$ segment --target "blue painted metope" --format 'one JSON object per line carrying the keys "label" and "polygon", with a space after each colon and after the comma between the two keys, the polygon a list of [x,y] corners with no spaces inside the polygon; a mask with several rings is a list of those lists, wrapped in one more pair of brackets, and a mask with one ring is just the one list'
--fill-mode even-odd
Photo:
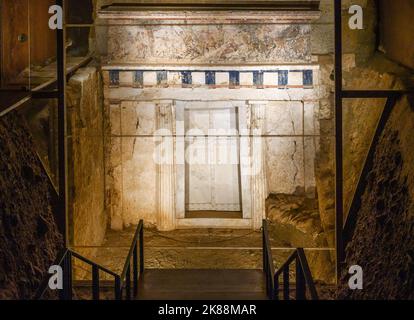
{"label": "blue painted metope", "polygon": [[286,70],[279,70],[278,75],[278,85],[280,86],[284,86],[288,85],[288,71]]}
{"label": "blue painted metope", "polygon": [[167,80],[167,71],[157,71],[157,84],[160,85],[166,85],[168,83]]}
{"label": "blue painted metope", "polygon": [[134,71],[134,86],[142,88],[144,86],[143,71]]}
{"label": "blue painted metope", "polygon": [[263,86],[263,71],[254,71],[253,74],[253,84],[256,86]]}
{"label": "blue painted metope", "polygon": [[216,84],[215,73],[214,71],[206,71],[205,74],[205,81],[206,85],[214,85]]}
{"label": "blue painted metope", "polygon": [[236,71],[230,71],[229,74],[229,82],[230,86],[239,86],[240,84],[240,72]]}
{"label": "blue painted metope", "polygon": [[184,71],[180,74],[182,74],[182,84],[185,85],[191,85],[192,83],[192,73],[189,71]]}
{"label": "blue painted metope", "polygon": [[119,74],[119,70],[111,70],[110,72],[109,70],[110,85],[114,86],[118,86],[119,84],[119,78],[120,80]]}
{"label": "blue painted metope", "polygon": [[304,70],[303,73],[303,85],[306,86],[312,86],[313,84],[313,70]]}

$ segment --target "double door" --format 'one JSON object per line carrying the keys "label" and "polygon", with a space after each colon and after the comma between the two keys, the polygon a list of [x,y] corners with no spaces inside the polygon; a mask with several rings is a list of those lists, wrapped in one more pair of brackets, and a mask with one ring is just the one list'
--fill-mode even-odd
{"label": "double door", "polygon": [[184,110],[184,120],[186,136],[185,141],[185,211],[217,211],[228,212],[241,211],[240,190],[239,144],[237,108],[218,108],[205,103],[200,106],[193,106]]}

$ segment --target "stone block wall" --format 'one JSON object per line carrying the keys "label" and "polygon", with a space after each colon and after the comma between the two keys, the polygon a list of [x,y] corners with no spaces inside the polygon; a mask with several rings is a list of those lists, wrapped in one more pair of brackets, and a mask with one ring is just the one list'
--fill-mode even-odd
{"label": "stone block wall", "polygon": [[79,70],[70,80],[67,88],[68,98],[67,102],[68,114],[68,152],[69,156],[68,163],[69,213],[71,244],[75,246],[98,246],[102,244],[107,226],[107,217],[105,208],[104,173],[104,142],[103,131],[102,84],[99,73],[93,66]]}
{"label": "stone block wall", "polygon": [[[157,104],[166,97],[190,105],[196,96],[199,101],[213,101],[229,106],[239,103],[245,105],[250,100],[267,98],[263,131],[263,140],[266,146],[265,157],[269,193],[301,194],[315,197],[316,189],[314,162],[319,143],[321,110],[318,103],[319,79],[319,69],[315,66],[305,66],[306,71],[286,73],[286,85],[278,85],[278,71],[266,70],[261,73],[273,75],[269,81],[264,75],[261,84],[253,82],[255,71],[247,71],[240,67],[235,71],[172,71],[114,70],[104,71],[106,130],[107,205],[111,213],[111,227],[119,230],[142,219],[151,224],[156,224],[157,214],[157,168],[154,159],[159,143],[154,135],[157,129]],[[243,85],[237,83],[218,86],[214,83],[195,83],[195,74],[205,76],[215,73],[217,83],[217,73],[226,74],[229,80],[231,74],[237,74],[240,82],[243,74],[252,76]],[[147,79],[150,73],[154,74],[155,83],[149,83]],[[162,73],[166,73],[165,82],[159,81]],[[171,72],[178,75],[178,83],[175,77],[170,77]],[[299,73],[297,84],[291,84]],[[305,74],[311,74],[309,81]],[[295,68],[284,65],[285,69]]]}

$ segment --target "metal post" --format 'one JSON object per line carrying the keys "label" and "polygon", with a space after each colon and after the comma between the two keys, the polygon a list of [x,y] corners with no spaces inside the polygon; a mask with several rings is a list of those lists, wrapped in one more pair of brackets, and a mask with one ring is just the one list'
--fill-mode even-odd
{"label": "metal post", "polygon": [[60,266],[62,267],[63,277],[63,287],[61,291],[60,289],[58,293],[59,297],[59,300],[66,300],[67,296],[67,283],[68,285],[67,276],[68,276],[66,270],[67,272],[67,260],[66,262],[67,257],[65,253],[65,256],[64,256]]}
{"label": "metal post", "polygon": [[290,300],[290,288],[289,269],[289,265],[285,265],[287,266],[283,269],[283,294],[284,300]]}
{"label": "metal post", "polygon": [[126,274],[126,298],[127,300],[131,300],[131,270],[130,261],[129,264]]}
{"label": "metal post", "polygon": [[296,300],[305,300],[305,280],[299,257],[297,255],[296,257]]}
{"label": "metal post", "polygon": [[115,295],[115,300],[122,300],[122,293],[121,284],[121,280],[119,276],[116,276],[115,279],[115,289],[114,287]]}
{"label": "metal post", "polygon": [[[66,103],[65,99],[66,83],[66,74],[65,39],[65,27],[62,29],[57,29],[57,53],[56,51],[57,59],[57,96],[58,104],[57,102],[58,114],[58,155],[59,163],[58,167],[59,187],[59,214],[63,217],[65,222],[64,235],[65,246],[68,247],[69,243],[67,208],[67,188],[66,181],[67,171],[66,161],[67,156],[66,133],[67,120],[66,119]],[[65,0],[56,0],[56,5],[61,6],[64,10]],[[63,14],[63,20],[65,15]]]}
{"label": "metal post", "polygon": [[73,293],[72,274],[72,253],[69,251],[67,251],[66,260],[65,258],[66,270],[66,295],[65,300],[72,300]]}
{"label": "metal post", "polygon": [[336,175],[335,182],[336,199],[335,203],[336,213],[336,252],[337,278],[340,279],[341,265],[344,259],[342,234],[343,228],[343,126],[342,103],[342,0],[334,0],[335,14],[335,135],[336,139],[335,148],[335,165]]}
{"label": "metal post", "polygon": [[140,246],[140,274],[142,275],[144,272],[145,267],[144,264],[144,229],[143,224],[140,231],[140,240],[139,238]]}
{"label": "metal post", "polygon": [[92,268],[92,280],[93,300],[99,300],[100,298],[100,284],[99,273],[99,269],[97,265],[93,265]]}
{"label": "metal post", "polygon": [[133,252],[133,293],[134,297],[136,297],[138,292],[138,247],[136,243]]}
{"label": "metal post", "polygon": [[273,280],[274,282],[274,291],[273,300],[279,300],[279,277],[275,275]]}

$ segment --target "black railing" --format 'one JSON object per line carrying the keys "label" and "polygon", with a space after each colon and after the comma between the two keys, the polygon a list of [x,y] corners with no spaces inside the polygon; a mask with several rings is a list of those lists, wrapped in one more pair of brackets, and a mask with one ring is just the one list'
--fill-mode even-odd
{"label": "black railing", "polygon": [[[131,300],[131,273],[132,271],[133,296],[136,297],[138,290],[138,283],[139,277],[144,271],[144,252],[143,248],[144,244],[143,233],[143,221],[141,220],[138,225],[127,257],[124,266],[122,273],[120,278],[116,281],[115,286],[118,293],[116,297],[117,300],[123,300],[123,290],[125,287],[126,297],[127,300]],[[139,265],[138,262],[138,256],[139,258]],[[132,267],[130,266],[132,261]]]}
{"label": "black railing", "polygon": [[[92,296],[93,300],[100,300],[100,273],[103,272],[114,278],[115,283],[121,277],[114,272],[84,257],[70,249],[64,249],[59,255],[57,259],[53,265],[62,267],[63,287],[58,292],[60,300],[72,300],[73,296],[73,259],[77,259],[91,266],[92,276]],[[40,287],[41,289],[34,295],[36,300],[43,299],[49,288],[49,279],[52,275],[48,275],[42,283]],[[115,296],[118,294],[115,290]]]}
{"label": "black railing", "polygon": [[[283,294],[283,300],[291,300],[290,289],[290,267],[295,262],[295,293],[296,300],[308,300],[307,292],[308,290],[310,300],[318,300],[318,295],[303,248],[297,248],[280,268],[275,272],[272,255],[268,230],[268,224],[266,220],[263,220],[263,266],[266,282],[266,292],[269,299],[274,300],[279,300],[280,290],[280,284],[282,284]],[[280,278],[282,275],[282,280],[280,283]]]}
{"label": "black railing", "polygon": [[[120,275],[88,259],[70,249],[65,249],[59,253],[58,257],[54,263],[55,266],[61,266],[63,273],[63,288],[57,292],[60,300],[73,300],[73,259],[77,259],[91,267],[92,283],[91,287],[93,300],[100,300],[101,272],[113,277],[114,289],[114,294],[115,300],[122,300],[124,296],[123,293],[125,288],[126,296],[124,297],[128,300],[132,299],[131,281],[133,285],[133,296],[137,296],[139,278],[144,271],[144,262],[143,231],[144,233],[143,221],[141,220],[138,225],[124,266],[123,271]],[[49,273],[42,282],[40,288],[34,297],[37,300],[43,299],[49,288],[49,280],[51,276]],[[131,279],[131,272],[133,276]]]}
{"label": "black railing", "polygon": [[318,300],[318,295],[308,264],[303,248],[297,248],[287,260],[275,274],[274,279],[275,300],[279,299],[280,276],[282,275],[283,293],[283,300],[290,300],[290,267],[295,261],[295,284],[296,300],[307,300],[307,291],[309,292],[309,296],[310,300]]}
{"label": "black railing", "polygon": [[275,272],[273,261],[270,242],[269,238],[268,225],[266,220],[263,220],[262,234],[263,248],[263,271],[265,276],[266,286],[266,293],[269,299],[273,300],[275,296],[274,279],[274,270]]}

